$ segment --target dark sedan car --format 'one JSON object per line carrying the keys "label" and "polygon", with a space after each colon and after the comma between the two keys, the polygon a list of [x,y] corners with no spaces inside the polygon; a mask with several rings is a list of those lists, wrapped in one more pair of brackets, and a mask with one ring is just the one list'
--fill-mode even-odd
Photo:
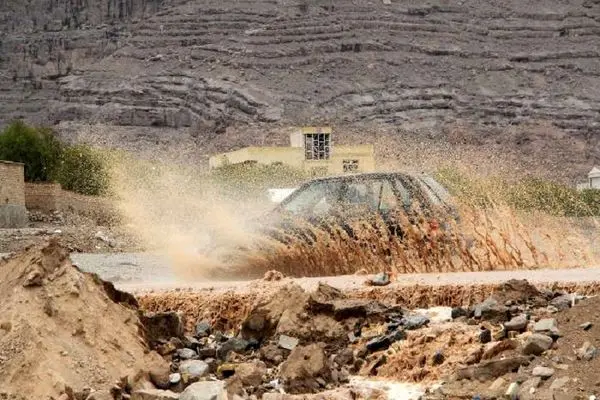
{"label": "dark sedan car", "polygon": [[423,218],[435,229],[442,228],[448,217],[458,219],[456,211],[452,204],[450,194],[436,181],[427,175],[412,175],[401,173],[365,173],[315,179],[304,184],[288,196],[270,213],[259,221],[260,231],[281,241],[289,240],[290,236],[299,237],[309,241],[315,239],[310,229],[306,226],[327,229],[333,226],[340,227],[346,231],[350,237],[354,237],[353,222],[373,222],[376,217],[381,219],[393,235],[402,237],[403,231],[400,223],[397,218],[398,212],[402,212],[412,223]]}

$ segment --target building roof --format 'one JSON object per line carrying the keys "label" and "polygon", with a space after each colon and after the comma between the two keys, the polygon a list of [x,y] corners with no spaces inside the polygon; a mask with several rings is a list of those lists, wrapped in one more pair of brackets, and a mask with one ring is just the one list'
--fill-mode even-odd
{"label": "building roof", "polygon": [[18,165],[24,165],[23,163],[10,161],[4,160],[0,160],[0,164]]}
{"label": "building roof", "polygon": [[600,177],[600,168],[596,167],[594,167],[588,174],[588,178],[593,178]]}

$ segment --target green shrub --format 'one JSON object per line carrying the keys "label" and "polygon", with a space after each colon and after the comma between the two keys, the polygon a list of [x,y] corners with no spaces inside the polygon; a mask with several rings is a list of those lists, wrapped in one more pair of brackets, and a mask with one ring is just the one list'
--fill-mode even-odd
{"label": "green shrub", "polygon": [[563,184],[535,177],[527,177],[516,180],[512,179],[472,177],[451,168],[437,170],[435,177],[458,199],[465,204],[478,207],[488,207],[494,204],[504,204],[519,210],[532,210],[541,211],[552,215],[573,217],[600,216],[600,190],[585,190],[581,191]]}
{"label": "green shrub", "polygon": [[106,164],[101,154],[97,152],[87,145],[77,145],[67,147],[64,149],[60,158],[60,164],[56,176],[56,180],[64,189],[87,195],[101,195],[107,193],[109,182],[109,176]]}
{"label": "green shrub", "polygon": [[55,137],[52,131],[48,129],[38,129],[27,125],[21,121],[16,121],[9,125],[0,135],[0,159],[10,161],[25,163],[25,180],[29,182],[40,182],[52,181],[57,169],[62,149],[62,145]]}
{"label": "green shrub", "polygon": [[63,188],[79,193],[89,195],[100,195],[106,192],[109,183],[108,173],[102,155],[85,145],[69,146],[62,145],[50,128],[38,128],[30,126],[21,121],[14,121],[0,135],[0,160],[20,162],[25,164],[25,181],[30,182],[59,182]]}

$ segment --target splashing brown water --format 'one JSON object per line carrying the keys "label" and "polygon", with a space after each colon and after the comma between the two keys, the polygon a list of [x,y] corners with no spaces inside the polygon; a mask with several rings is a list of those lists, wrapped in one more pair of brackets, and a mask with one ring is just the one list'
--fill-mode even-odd
{"label": "splashing brown water", "polygon": [[[162,252],[170,258],[176,273],[183,279],[200,279],[257,277],[270,270],[278,270],[290,276],[321,276],[351,274],[358,271],[377,272],[385,270],[393,273],[500,270],[539,268],[563,268],[594,264],[599,256],[592,251],[598,230],[594,219],[556,217],[537,212],[517,211],[500,203],[484,209],[467,204],[460,204],[461,223],[452,227],[453,234],[439,234],[422,221],[414,225],[403,222],[406,234],[403,240],[390,236],[379,220],[370,225],[358,220],[353,227],[358,237],[351,239],[339,228],[324,230],[307,227],[317,239],[313,245],[299,240],[285,245],[259,235],[253,231],[249,223],[274,206],[261,197],[231,198],[223,195],[204,171],[188,165],[166,164],[139,160],[127,155],[113,162],[113,183],[119,207],[130,230],[151,250]],[[208,239],[218,237],[221,247],[211,253]],[[225,255],[228,261],[224,262],[220,255]]]}

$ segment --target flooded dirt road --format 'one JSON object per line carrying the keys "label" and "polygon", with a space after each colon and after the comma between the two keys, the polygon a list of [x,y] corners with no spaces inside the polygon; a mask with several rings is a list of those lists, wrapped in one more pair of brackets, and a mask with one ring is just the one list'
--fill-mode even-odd
{"label": "flooded dirt road", "polygon": [[[119,288],[136,292],[182,289],[198,290],[212,288],[216,290],[236,288],[242,289],[252,285],[252,281],[236,280],[234,276],[231,281],[201,280],[196,281],[178,277],[173,271],[168,258],[157,254],[149,253],[89,254],[83,253],[73,253],[71,256],[74,263],[86,271],[97,273],[104,279],[112,281]],[[564,282],[587,282],[600,281],[600,266],[591,266],[587,268],[565,269],[552,269],[501,271],[412,274],[399,275],[398,280],[391,284],[400,286],[417,284],[430,285],[455,284],[485,284],[498,283],[511,279],[526,279],[533,283]],[[296,281],[307,290],[312,290],[319,281],[325,281],[331,285],[350,289],[363,286],[368,276],[362,275],[347,275],[333,277],[299,278]]]}

